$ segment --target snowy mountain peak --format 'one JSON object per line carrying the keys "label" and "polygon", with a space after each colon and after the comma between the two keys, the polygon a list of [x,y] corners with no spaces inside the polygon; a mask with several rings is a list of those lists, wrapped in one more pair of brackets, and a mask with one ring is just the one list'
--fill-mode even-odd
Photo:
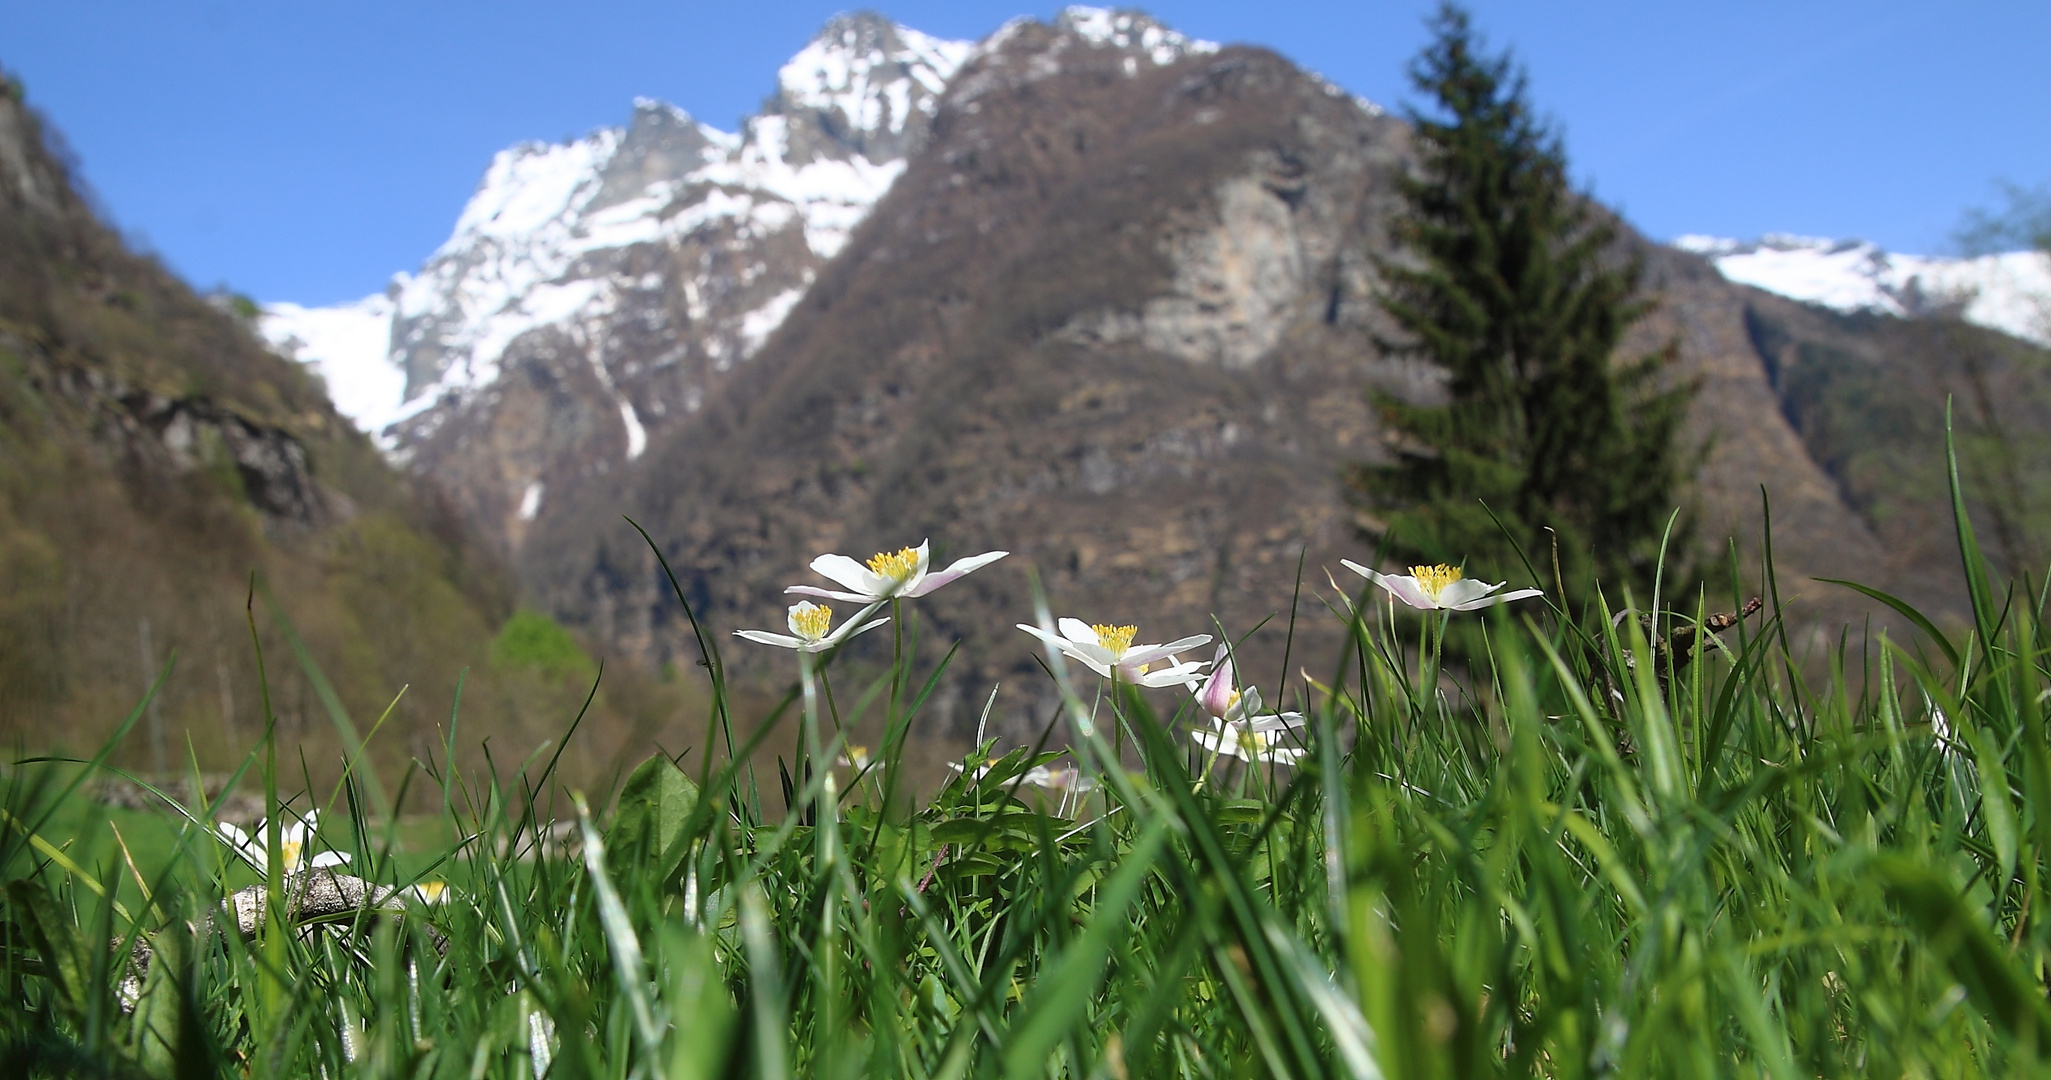
{"label": "snowy mountain peak", "polygon": [[1725,278],[1801,301],[1844,311],[1872,311],[1906,317],[1955,312],[1971,322],[2040,343],[2051,344],[2051,258],[2039,252],[2014,252],[1968,258],[1892,254],[1869,242],[1770,233],[1758,240],[1744,241],[1700,235],[1679,236],[1673,246],[1708,257]]}
{"label": "snowy mountain peak", "polygon": [[971,42],[939,39],[896,24],[872,12],[838,15],[779,71],[779,107],[787,114],[809,114],[832,136],[869,155],[900,156],[909,149],[903,142],[916,115],[930,118],[945,84],[975,47]]}
{"label": "snowy mountain peak", "polygon": [[1217,52],[1220,47],[1217,43],[1190,38],[1140,11],[1073,5],[1064,9],[1057,18],[1056,25],[1072,32],[1093,46],[1114,48],[1142,53],[1159,66],[1172,63],[1186,55]]}

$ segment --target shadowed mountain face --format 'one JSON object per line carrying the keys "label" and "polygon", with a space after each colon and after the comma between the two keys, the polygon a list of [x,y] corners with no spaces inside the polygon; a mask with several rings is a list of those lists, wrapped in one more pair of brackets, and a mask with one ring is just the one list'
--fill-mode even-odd
{"label": "shadowed mountain face", "polygon": [[[1338,482],[1344,465],[1381,452],[1367,388],[1425,397],[1437,391],[1429,370],[1378,355],[1373,265],[1407,149],[1408,129],[1261,50],[1233,48],[1135,74],[1113,50],[1093,50],[1057,29],[1027,23],[963,67],[940,102],[927,145],[753,362],[633,469],[591,485],[529,537],[520,566],[547,606],[634,654],[691,652],[683,617],[646,546],[615,515],[631,514],[654,534],[697,611],[716,631],[781,625],[785,584],[823,584],[804,564],[826,550],[861,556],[932,538],[942,559],[1003,547],[1014,556],[918,604],[929,657],[962,640],[937,718],[968,728],[993,682],[1007,684],[996,714],[1018,735],[1046,722],[1048,697],[1019,622],[1032,618],[1026,570],[1037,571],[1055,614],[1140,626],[1141,641],[1213,631],[1212,612],[1235,634],[1270,619],[1246,649],[1257,679],[1280,677],[1300,563],[1303,586],[1290,666],[1331,664],[1338,638],[1325,568],[1369,557]],[[1869,610],[1811,576],[1861,577],[1956,618],[1955,559],[1930,573],[1925,544],[1895,549],[1899,530],[1858,512],[1874,485],[1833,456],[1850,404],[1819,411],[1761,349],[1851,347],[1880,373],[1928,363],[1934,345],[1916,323],[1831,316],[1725,282],[1702,258],[1637,242],[1665,305],[1637,334],[1644,349],[1678,336],[1686,373],[1704,380],[1692,434],[1710,445],[1699,480],[1700,530],[1718,567],[1724,536],[1756,559],[1762,482],[1771,490],[1783,595],[1799,594],[1798,627],[1823,635]],[[786,676],[778,662],[738,642],[726,650],[742,671]],[[1937,444],[1902,451],[1938,464]],[[1768,323],[1787,341],[1761,345]],[[1976,341],[2007,339],[1957,326]]]}
{"label": "shadowed mountain face", "polygon": [[[330,705],[339,704],[365,734],[379,729],[369,754],[394,770],[436,752],[462,683],[465,727],[524,750],[561,732],[589,690],[587,661],[557,672],[498,640],[518,588],[511,574],[431,484],[393,468],[330,402],[305,369],[268,351],[252,331],[252,304],[199,296],[100,222],[37,118],[2,74],[0,81],[0,327],[0,737],[33,750],[94,750],[157,684],[152,702],[114,763],[141,771],[233,770],[264,736],[267,707],[290,757],[294,743],[316,783],[332,780],[341,749]],[[618,769],[605,754],[640,754],[680,710],[681,689],[630,676],[610,680],[568,762],[602,784]],[[268,662],[261,680],[254,634]],[[557,651],[584,662],[574,642]]]}
{"label": "shadowed mountain face", "polygon": [[[351,709],[374,716],[408,682],[432,688],[397,710],[398,728],[421,716],[483,650],[514,597],[504,564],[478,553],[458,520],[429,488],[391,469],[330,404],[304,370],[266,351],[233,305],[202,300],[152,259],[134,254],[96,218],[34,113],[11,93],[0,98],[0,733],[40,747],[92,745],[130,710],[174,653],[180,657],[150,711],[147,766],[177,768],[189,747],[211,766],[236,759],[263,731],[246,603],[254,571],[270,582]],[[308,682],[286,663],[271,668],[282,733],[319,740],[328,725]],[[257,619],[273,657],[290,655],[258,600]]]}

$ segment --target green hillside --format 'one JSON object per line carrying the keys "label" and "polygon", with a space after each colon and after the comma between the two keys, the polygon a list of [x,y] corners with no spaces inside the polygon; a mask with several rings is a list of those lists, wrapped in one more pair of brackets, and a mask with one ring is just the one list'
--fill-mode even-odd
{"label": "green hillside", "polygon": [[[431,490],[392,469],[332,406],[315,377],[262,348],[247,324],[255,309],[239,298],[200,296],[101,222],[52,136],[14,84],[0,103],[0,735],[34,751],[92,744],[122,718],[175,651],[176,664],[126,753],[130,767],[184,768],[188,743],[205,769],[231,767],[264,726],[251,614],[260,633],[277,723],[319,775],[335,757],[332,716],[283,627],[291,623],[358,728],[368,731],[402,687],[407,688],[372,751],[391,763],[422,755],[450,714],[459,674],[471,668],[463,710],[469,735],[494,738],[516,760],[570,721],[594,671],[590,658],[535,664],[492,643],[515,608],[513,581]],[[588,765],[603,770],[608,745],[646,742],[649,718],[674,714],[676,688],[611,675]]]}

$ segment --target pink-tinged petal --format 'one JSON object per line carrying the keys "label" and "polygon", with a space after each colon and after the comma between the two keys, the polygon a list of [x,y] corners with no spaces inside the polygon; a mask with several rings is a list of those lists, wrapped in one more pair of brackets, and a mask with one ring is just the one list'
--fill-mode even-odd
{"label": "pink-tinged petal", "polygon": [[785,648],[801,648],[807,644],[802,639],[758,630],[737,630],[734,635],[750,641]]}
{"label": "pink-tinged petal", "polygon": [[1221,646],[1220,656],[1214,660],[1214,668],[1197,693],[1199,705],[1207,714],[1215,718],[1223,718],[1232,706],[1232,691],[1233,663]]}
{"label": "pink-tinged petal", "polygon": [[812,570],[869,599],[884,595],[892,582],[880,577],[852,558],[837,554],[828,554],[816,557],[810,565]]}
{"label": "pink-tinged petal", "polygon": [[1528,588],[1504,594],[1486,596],[1474,601],[1455,606],[1458,611],[1475,610],[1501,603],[1543,595],[1543,591],[1535,588]]}
{"label": "pink-tinged petal", "polygon": [[[1491,584],[1474,578],[1463,578],[1446,584],[1437,596],[1438,607],[1465,610],[1467,606],[1485,598],[1502,587],[1502,583]],[[1491,598],[1486,602],[1491,603],[1496,602]]]}
{"label": "pink-tinged petal", "polygon": [[1098,645],[1099,641],[1094,629],[1080,620],[1072,618],[1063,618],[1058,620],[1057,625],[1062,635],[1070,641],[1083,644]]}
{"label": "pink-tinged petal", "polygon": [[922,576],[906,589],[903,595],[910,597],[924,596],[945,585],[1008,555],[1009,551],[996,551],[958,560],[942,571]]}
{"label": "pink-tinged petal", "polygon": [[853,603],[872,603],[876,598],[868,595],[830,590],[811,586],[790,586],[784,590],[786,594],[807,596]]}

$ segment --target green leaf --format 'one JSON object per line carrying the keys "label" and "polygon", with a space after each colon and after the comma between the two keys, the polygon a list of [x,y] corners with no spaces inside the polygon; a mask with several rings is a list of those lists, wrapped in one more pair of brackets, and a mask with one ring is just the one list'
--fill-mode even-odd
{"label": "green leaf", "polygon": [[1887,593],[1852,581],[1828,578],[1815,578],[1821,582],[1851,588],[1894,609],[1932,640],[1944,654],[1955,670],[1959,664],[1959,657],[1955,648],[1927,617],[1906,602]]}
{"label": "green leaf", "polygon": [[1875,859],[1874,867],[1890,894],[1939,959],[1947,964],[1974,1004],[1994,1025],[2025,1042],[2040,1042],[2045,1033],[2051,1033],[2051,1008],[2044,1000],[2042,989],[2013,963],[2003,946],[1948,882],[1934,870],[1900,855]]}
{"label": "green leaf", "polygon": [[2011,804],[2009,785],[1999,748],[1992,733],[1984,727],[1975,727],[1969,734],[1978,774],[1983,822],[1989,842],[1996,852],[2002,875],[1996,889],[2004,887],[2014,877],[2018,852],[2018,830],[2015,812]]}
{"label": "green leaf", "polygon": [[699,787],[666,757],[658,754],[641,763],[629,776],[621,792],[614,817],[605,834],[606,845],[621,865],[640,864],[643,870],[659,871],[658,880],[666,878],[675,865],[649,865],[651,860],[661,864],[673,858],[680,860],[683,852],[670,850],[699,801]]}
{"label": "green leaf", "polygon": [[1028,996],[1023,1014],[1003,1049],[1005,1076],[1032,1077],[1044,1075],[1049,1055],[1086,1015],[1113,944],[1131,933],[1127,910],[1152,869],[1167,832],[1167,818],[1158,818],[1149,825],[1100,892],[1098,903],[1081,935],[1044,968]]}

